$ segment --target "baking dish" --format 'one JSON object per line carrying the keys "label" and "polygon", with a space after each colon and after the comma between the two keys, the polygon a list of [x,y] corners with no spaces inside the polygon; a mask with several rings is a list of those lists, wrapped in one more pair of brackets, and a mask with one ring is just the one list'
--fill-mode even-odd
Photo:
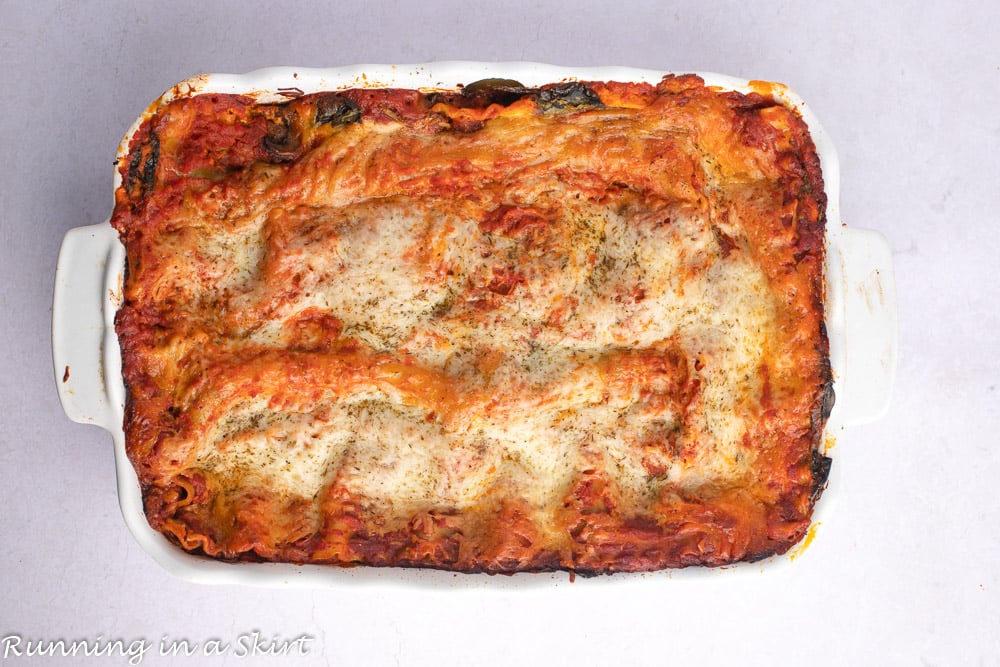
{"label": "baking dish", "polygon": [[[126,521],[146,551],[169,570],[188,579],[219,582],[322,585],[369,581],[411,581],[465,585],[516,586],[566,580],[562,575],[519,575],[511,578],[455,577],[447,572],[365,568],[346,569],[275,564],[220,563],[181,552],[147,524],[136,476],[125,453],[121,424],[125,397],[113,320],[117,310],[125,253],[108,223],[69,231],[60,254],[54,304],[53,337],[56,378],[64,408],[73,420],[100,425],[111,432],[115,441],[120,500]],[[895,358],[895,327],[890,258],[886,242],[877,233],[846,229],[840,223],[838,204],[839,181],[835,154],[829,141],[805,104],[784,86],[701,73],[707,85],[744,92],[755,91],[769,93],[798,112],[809,125],[822,165],[829,202],[827,213],[827,324],[837,403],[825,433],[829,441],[842,427],[876,418],[887,407]],[[439,89],[489,77],[514,78],[529,86],[571,79],[658,82],[666,73],[622,68],[573,69],[526,63],[441,63],[425,65],[387,66],[370,65],[329,70],[268,69],[244,75],[204,75],[180,83],[155,102],[146,113],[171,99],[206,92],[249,94],[264,102],[277,101],[291,94],[361,87],[393,87]],[[813,532],[833,504],[828,496],[816,508]],[[768,568],[794,558],[802,546],[783,556],[770,559]],[[118,152],[121,158],[130,138],[146,115],[128,131]],[[739,565],[726,571],[758,571],[761,565]],[[836,473],[826,494],[836,493]],[[617,575],[614,580],[630,580],[635,575]],[[682,572],[714,572],[719,570],[697,569]]]}

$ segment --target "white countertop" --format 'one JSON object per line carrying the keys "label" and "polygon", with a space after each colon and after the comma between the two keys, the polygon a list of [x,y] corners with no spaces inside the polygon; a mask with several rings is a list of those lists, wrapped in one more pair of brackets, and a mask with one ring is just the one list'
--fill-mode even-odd
{"label": "white countertop", "polygon": [[[1000,5],[990,2],[824,7],[775,2],[756,13],[745,3],[485,3],[454,2],[329,5],[243,2],[213,3],[42,2],[0,4],[0,152],[8,171],[0,183],[0,360],[0,421],[0,564],[5,602],[0,603],[0,653],[16,664],[48,661],[15,656],[37,640],[83,640],[106,651],[108,638],[125,644],[85,664],[128,664],[120,649],[147,647],[140,664],[284,664],[280,657],[253,653],[253,639],[286,641],[303,664],[569,664],[991,664],[1000,656],[1000,507],[992,475],[1000,466],[1000,279],[996,275],[1000,249]],[[59,407],[52,371],[49,333],[55,260],[66,230],[106,219],[112,207],[112,163],[121,134],[149,102],[181,78],[207,71],[241,72],[272,65],[319,67],[365,62],[416,62],[453,59],[526,60],[572,65],[616,64],[677,71],[698,70],[785,82],[809,103],[838,147],[842,171],[841,207],[846,224],[880,230],[892,244],[899,309],[900,354],[895,397],[885,419],[843,432],[831,454],[839,470],[837,506],[806,553],[788,567],[758,575],[657,579],[648,586],[581,580],[528,590],[363,586],[334,590],[266,589],[188,584],[162,571],[135,543],[119,514],[110,437],[104,431],[70,422]],[[169,660],[157,656],[163,641],[187,639],[194,655]],[[222,656],[207,656],[214,640],[229,646]]]}

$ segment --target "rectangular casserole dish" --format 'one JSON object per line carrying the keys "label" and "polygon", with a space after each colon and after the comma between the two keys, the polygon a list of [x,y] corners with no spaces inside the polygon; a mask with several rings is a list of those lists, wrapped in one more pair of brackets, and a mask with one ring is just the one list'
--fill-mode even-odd
{"label": "rectangular casserole dish", "polygon": [[[218,562],[183,553],[151,529],[146,521],[135,473],[126,455],[122,427],[125,394],[113,321],[119,302],[125,253],[109,224],[71,230],[64,243],[57,272],[53,328],[54,360],[61,401],[73,420],[100,425],[111,432],[115,441],[120,497],[126,521],[142,545],[167,569],[188,579],[262,584],[295,583],[321,585],[355,581],[457,581],[446,572],[369,568],[344,569],[315,566]],[[726,90],[761,92],[775,97],[798,114],[808,125],[820,157],[828,199],[827,216],[826,319],[837,404],[826,427],[826,439],[833,438],[841,427],[876,418],[887,406],[895,356],[895,331],[890,259],[886,242],[876,233],[845,229],[839,222],[837,165],[832,146],[808,108],[788,89],[776,84],[742,81],[712,74],[701,74],[707,85]],[[145,117],[166,101],[205,92],[247,94],[263,102],[282,101],[290,91],[305,93],[363,87],[443,89],[485,78],[513,78],[529,86],[568,80],[609,80],[657,83],[666,73],[618,68],[571,69],[532,64],[440,63],[410,66],[364,66],[331,70],[268,69],[241,76],[205,75],[178,84],[150,107],[131,129],[121,144],[119,157],[124,156],[130,138]],[[535,574],[488,580],[493,587],[565,579],[561,576]],[[826,497],[817,505],[813,526],[819,525],[832,502]],[[787,562],[802,546],[783,556],[771,558],[770,562]],[[757,571],[760,566],[738,565],[727,569]],[[829,486],[836,492],[836,465]],[[633,578],[628,575],[616,575],[615,580]]]}

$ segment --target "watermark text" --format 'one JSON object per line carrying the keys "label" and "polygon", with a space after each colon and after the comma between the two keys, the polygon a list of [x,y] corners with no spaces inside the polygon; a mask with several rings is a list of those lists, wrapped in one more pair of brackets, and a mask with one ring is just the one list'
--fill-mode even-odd
{"label": "watermark text", "polygon": [[165,634],[157,641],[141,638],[105,638],[102,634],[95,637],[67,639],[29,638],[17,633],[11,633],[0,637],[0,657],[5,660],[27,657],[125,657],[130,665],[140,665],[148,655],[183,657],[206,656],[232,656],[236,658],[267,656],[304,656],[310,654],[314,637],[304,633],[295,637],[269,636],[256,629],[239,635],[234,639],[211,638],[197,642],[186,638],[173,638]]}

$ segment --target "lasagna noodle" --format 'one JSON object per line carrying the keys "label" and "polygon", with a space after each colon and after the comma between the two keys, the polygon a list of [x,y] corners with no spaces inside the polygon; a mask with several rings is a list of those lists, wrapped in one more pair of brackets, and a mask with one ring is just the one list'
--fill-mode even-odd
{"label": "lasagna noodle", "polygon": [[824,198],[818,159],[803,121],[768,97],[711,91],[695,76],[667,77],[658,85],[617,83],[555,84],[535,89],[488,81],[459,91],[355,90],[301,96],[282,104],[262,104],[241,96],[205,94],[170,102],[152,112],[131,141],[112,220],[127,249],[127,277],[117,321],[128,398],[125,425],[127,450],[140,478],[149,523],[188,550],[224,559],[432,567],[493,573],[561,569],[587,574],[731,563],[784,552],[803,537],[829,464],[818,449],[832,394],[822,306]]}

